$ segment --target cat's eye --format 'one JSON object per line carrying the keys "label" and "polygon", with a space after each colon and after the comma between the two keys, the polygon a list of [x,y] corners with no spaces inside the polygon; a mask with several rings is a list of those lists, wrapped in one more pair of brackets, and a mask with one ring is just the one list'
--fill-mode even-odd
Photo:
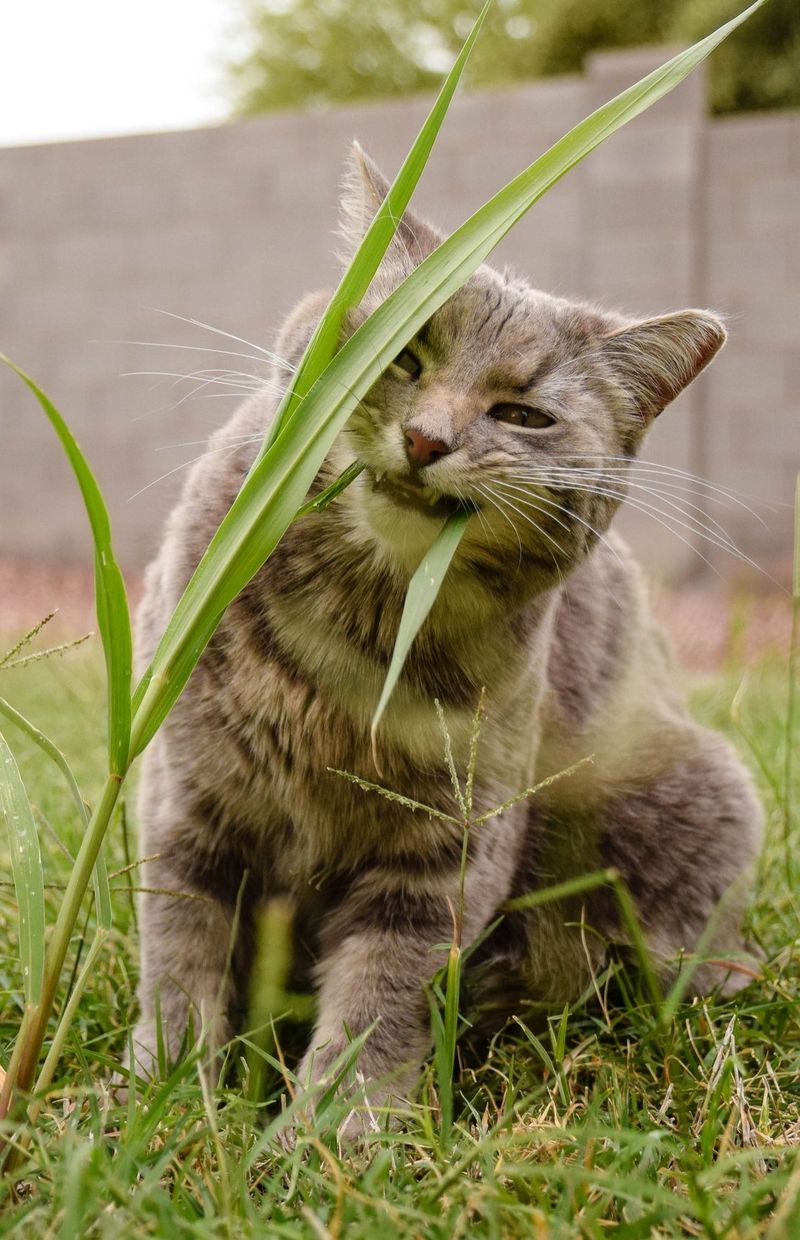
{"label": "cat's eye", "polygon": [[545,429],[555,424],[556,419],[538,408],[520,405],[501,403],[493,407],[488,413],[494,420],[529,429]]}
{"label": "cat's eye", "polygon": [[411,378],[416,380],[420,376],[422,368],[421,364],[417,357],[408,349],[404,349],[394,360],[393,365],[400,369]]}

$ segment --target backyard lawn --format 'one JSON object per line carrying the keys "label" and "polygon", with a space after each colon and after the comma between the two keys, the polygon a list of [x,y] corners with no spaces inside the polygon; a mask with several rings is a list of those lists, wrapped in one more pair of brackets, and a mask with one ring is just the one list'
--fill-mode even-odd
{"label": "backyard lawn", "polygon": [[[277,1136],[284,1126],[281,1075],[267,1064],[267,1100],[256,1106],[243,1097],[244,1042],[231,1046],[229,1084],[215,1093],[192,1062],[138,1102],[118,1103],[106,1089],[135,1011],[137,854],[132,809],[118,816],[105,846],[114,895],[114,927],[88,985],[45,1107],[13,1174],[17,1195],[0,1225],[1,1234],[72,1237],[119,1236],[468,1236],[800,1236],[800,998],[797,889],[800,791],[800,760],[786,785],[787,671],[779,649],[766,649],[747,661],[732,653],[714,675],[695,680],[691,689],[697,717],[729,734],[755,772],[769,810],[768,834],[750,915],[751,933],[768,958],[764,973],[734,1000],[687,1003],[660,1020],[622,961],[615,961],[583,1005],[554,1014],[546,1024],[513,1021],[491,1041],[467,1029],[459,1044],[452,1133],[442,1136],[436,1066],[428,1066],[420,1097],[396,1132],[375,1134],[367,1148],[343,1154],[336,1144],[336,1100],[286,1149]],[[86,796],[98,794],[104,767],[104,690],[96,642],[58,657],[0,673],[0,692],[63,748]],[[79,837],[77,814],[55,766],[10,726],[4,727],[35,805],[46,869],[49,925]],[[0,891],[0,1062],[6,1064],[21,1011],[16,914],[5,840],[1,841],[6,881]],[[278,1020],[276,1056],[297,1046],[298,1027]],[[94,921],[87,905],[83,936],[90,941]],[[83,945],[76,943],[73,973]]]}

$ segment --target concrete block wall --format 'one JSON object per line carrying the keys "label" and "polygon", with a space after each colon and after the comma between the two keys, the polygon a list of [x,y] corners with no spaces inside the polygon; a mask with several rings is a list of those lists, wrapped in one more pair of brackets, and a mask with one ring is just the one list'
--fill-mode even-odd
{"label": "concrete block wall", "polygon": [[[389,172],[398,166],[427,110],[427,100],[414,99],[334,110],[320,115],[282,114],[204,130],[0,150],[0,348],[29,370],[57,402],[87,450],[108,498],[121,559],[134,570],[150,558],[180,483],[179,464],[200,453],[204,437],[224,419],[253,377],[269,373],[261,358],[285,312],[304,292],[333,282],[337,186],[349,141],[356,136]],[[648,458],[772,500],[788,502],[800,454],[796,397],[800,376],[796,346],[800,304],[800,114],[712,120],[705,114],[703,78],[698,74],[567,175],[504,242],[497,255],[547,290],[644,315],[701,303],[728,313],[733,340],[719,361],[656,425],[647,448]],[[577,121],[665,57],[649,49],[593,56],[583,75],[459,98],[454,106],[418,195],[419,207],[448,230]],[[12,375],[0,375],[0,557],[82,563],[88,551],[85,520],[74,485],[43,416]],[[653,569],[674,578],[701,562],[687,545],[650,518],[631,512],[623,519],[630,535]],[[789,508],[779,508],[768,533],[744,510],[716,512],[750,555],[769,563],[789,557]],[[124,372],[185,373],[212,367],[241,371],[242,388]],[[160,313],[156,309],[204,321],[252,346]]]}

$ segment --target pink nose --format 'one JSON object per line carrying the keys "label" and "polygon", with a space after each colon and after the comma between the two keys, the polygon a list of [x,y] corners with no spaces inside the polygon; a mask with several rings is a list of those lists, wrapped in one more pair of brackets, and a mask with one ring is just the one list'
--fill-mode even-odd
{"label": "pink nose", "polygon": [[434,462],[443,456],[448,454],[450,449],[444,441],[427,437],[422,433],[413,429],[407,429],[404,433],[406,451],[409,462],[416,467],[424,467]]}

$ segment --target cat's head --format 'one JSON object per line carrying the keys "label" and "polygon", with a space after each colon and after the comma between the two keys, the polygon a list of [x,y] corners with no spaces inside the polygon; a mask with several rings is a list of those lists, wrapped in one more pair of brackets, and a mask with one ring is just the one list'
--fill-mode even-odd
{"label": "cat's head", "polygon": [[[625,492],[626,470],[654,419],[710,361],[726,339],[721,321],[709,312],[694,309],[638,322],[539,292],[517,276],[482,267],[424,326],[387,368],[355,413],[346,433],[349,445],[368,468],[357,488],[358,503],[371,530],[387,547],[406,546],[411,556],[433,540],[443,516],[465,504],[477,513],[469,528],[469,543],[488,558],[561,574],[578,562],[607,528]],[[444,238],[410,211],[403,219],[351,329],[409,274]],[[355,249],[389,186],[372,162],[356,147],[343,194],[343,234],[349,251]]]}

